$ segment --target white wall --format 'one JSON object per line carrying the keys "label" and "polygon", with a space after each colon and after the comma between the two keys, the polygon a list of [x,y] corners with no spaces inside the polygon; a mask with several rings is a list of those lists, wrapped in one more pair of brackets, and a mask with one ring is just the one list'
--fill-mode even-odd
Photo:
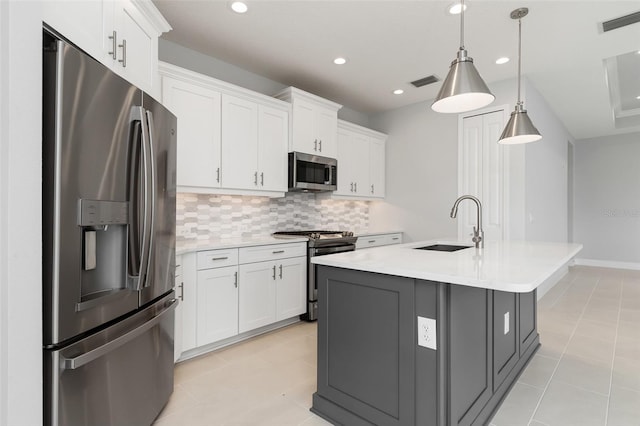
{"label": "white wall", "polygon": [[[159,43],[159,60],[166,62],[227,82],[270,96],[271,96],[290,85],[274,81],[213,57],[208,56],[180,45],[160,38]],[[367,115],[344,106],[337,112],[340,119],[358,124],[367,127],[369,126],[369,119]],[[298,88],[306,90],[303,86]]]}
{"label": "white wall", "polygon": [[[574,144],[574,240],[584,245],[583,251],[579,254],[579,258],[608,263],[614,262],[611,266],[625,266],[640,270],[640,133],[636,132],[627,134],[580,140]],[[625,263],[628,265],[615,265],[619,263]]]}
{"label": "white wall", "polygon": [[370,226],[375,229],[398,229],[404,231],[407,242],[442,237],[455,237],[457,230],[456,222],[449,217],[450,208],[457,197],[457,148],[458,144],[457,131],[457,115],[437,114],[430,109],[431,102],[422,102],[371,117],[370,121],[375,129],[389,134],[386,145],[386,200],[382,202],[373,202],[370,207]]}
{"label": "white wall", "polygon": [[[370,117],[371,127],[389,134],[386,149],[386,201],[373,203],[370,210],[370,226],[377,229],[402,229],[408,241],[457,236],[456,222],[449,218],[450,209],[458,195],[458,115],[438,114],[430,109],[430,100]],[[507,236],[513,240],[567,241],[567,141],[570,135],[536,90],[524,79],[523,99],[532,119],[543,135],[543,140],[532,144],[502,147],[509,159],[508,181]],[[490,106],[474,113],[485,113],[504,107],[508,116],[515,106],[517,85],[515,78],[491,84],[490,88],[496,99]]]}
{"label": "white wall", "polygon": [[10,426],[37,425],[42,423],[42,339],[41,242],[41,50],[42,28],[41,8],[39,2],[17,1],[0,1],[0,261],[0,424]]}
{"label": "white wall", "polygon": [[525,106],[532,121],[543,137],[540,141],[525,145],[526,149],[525,179],[526,185],[525,198],[525,238],[530,241],[549,241],[564,242],[568,241],[568,144],[574,142],[572,137],[541,95],[526,79],[524,83],[526,97]]}

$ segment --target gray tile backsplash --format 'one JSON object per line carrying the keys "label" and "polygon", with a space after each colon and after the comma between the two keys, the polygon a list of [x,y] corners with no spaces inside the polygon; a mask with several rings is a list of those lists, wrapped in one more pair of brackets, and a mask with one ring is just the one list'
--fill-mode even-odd
{"label": "gray tile backsplash", "polygon": [[333,200],[320,197],[307,193],[289,193],[283,198],[273,198],[244,196],[177,193],[177,243],[198,240],[236,238],[270,234],[277,231],[318,229],[329,230],[349,230],[357,233],[366,231],[369,224],[369,201]]}

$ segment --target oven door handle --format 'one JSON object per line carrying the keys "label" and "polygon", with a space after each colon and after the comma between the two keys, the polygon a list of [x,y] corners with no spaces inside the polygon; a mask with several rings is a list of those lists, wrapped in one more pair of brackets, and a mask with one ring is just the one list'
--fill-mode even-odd
{"label": "oven door handle", "polygon": [[331,247],[321,247],[313,249],[313,256],[317,256],[338,253],[342,252],[355,251],[355,244],[350,244],[348,245],[339,246]]}

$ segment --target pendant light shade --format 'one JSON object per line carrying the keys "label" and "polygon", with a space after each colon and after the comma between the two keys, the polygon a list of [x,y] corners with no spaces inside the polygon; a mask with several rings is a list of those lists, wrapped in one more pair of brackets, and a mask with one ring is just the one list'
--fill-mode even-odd
{"label": "pendant light shade", "polygon": [[436,98],[431,107],[434,111],[442,113],[461,113],[481,108],[490,104],[496,97],[492,94],[474,66],[472,58],[467,56],[467,52],[464,46],[464,2],[461,2],[461,38],[460,49],[458,50],[457,57],[451,64],[449,72],[440,89]]}
{"label": "pendant light shade", "polygon": [[511,114],[510,118],[498,141],[501,144],[520,144],[532,142],[540,140],[542,137],[537,129],[529,118],[521,100],[520,92],[521,76],[521,18],[528,14],[528,8],[520,8],[513,11],[510,15],[512,19],[518,19],[519,23],[518,76],[518,99],[514,110]]}

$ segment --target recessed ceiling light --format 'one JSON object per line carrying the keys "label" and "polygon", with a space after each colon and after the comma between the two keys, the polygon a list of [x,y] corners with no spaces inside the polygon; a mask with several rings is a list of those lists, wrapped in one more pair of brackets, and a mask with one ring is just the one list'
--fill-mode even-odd
{"label": "recessed ceiling light", "polygon": [[397,89],[393,91],[393,94],[398,95],[405,93],[403,92],[405,91],[401,89]]}
{"label": "recessed ceiling light", "polygon": [[635,97],[637,98],[635,99],[640,100],[640,95]]}
{"label": "recessed ceiling light", "polygon": [[495,62],[496,64],[501,65],[506,63],[510,61],[510,58],[506,57],[499,57]]}
{"label": "recessed ceiling light", "polygon": [[[462,9],[461,4],[462,3],[454,3],[448,7],[448,13],[454,15],[460,14]],[[464,9],[466,12],[467,8],[467,5],[464,5]]]}
{"label": "recessed ceiling light", "polygon": [[244,2],[240,1],[235,1],[231,3],[231,9],[235,12],[241,14],[247,12],[248,8],[248,7]]}
{"label": "recessed ceiling light", "polygon": [[333,62],[337,65],[342,65],[346,63],[347,61],[346,59],[342,57],[337,57],[339,58],[335,58]]}

